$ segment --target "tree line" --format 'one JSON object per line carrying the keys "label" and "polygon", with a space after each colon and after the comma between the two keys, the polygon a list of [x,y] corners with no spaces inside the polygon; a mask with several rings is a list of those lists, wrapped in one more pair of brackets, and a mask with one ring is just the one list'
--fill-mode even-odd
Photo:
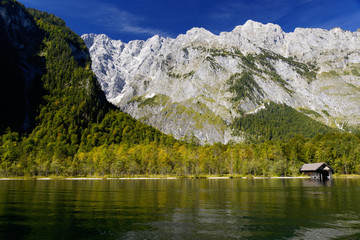
{"label": "tree line", "polygon": [[[141,141],[134,143],[132,138],[122,140],[121,143],[107,142],[90,148],[82,147],[72,156],[58,155],[57,149],[52,156],[44,149],[36,149],[36,153],[31,151],[23,155],[31,145],[27,145],[29,140],[20,142],[18,134],[9,132],[1,137],[0,160],[0,176],[97,176],[118,177],[143,175],[203,176],[207,175],[260,176],[295,176],[299,174],[298,170],[302,164],[313,162],[326,162],[334,168],[337,174],[360,174],[360,137],[349,133],[336,133],[320,134],[312,138],[305,138],[300,135],[296,136],[289,140],[270,141],[254,144],[241,143],[235,144],[218,144],[202,146],[194,144],[175,141],[153,140]],[[98,134],[103,134],[98,128],[93,134],[93,140],[97,139]]]}

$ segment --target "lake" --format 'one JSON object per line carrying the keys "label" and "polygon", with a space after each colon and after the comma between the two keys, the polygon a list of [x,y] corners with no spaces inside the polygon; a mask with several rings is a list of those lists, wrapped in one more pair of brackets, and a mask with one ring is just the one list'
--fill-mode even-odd
{"label": "lake", "polygon": [[312,239],[360,239],[360,179],[335,179],[325,182],[309,179],[185,179],[139,180],[130,179],[126,180],[0,180],[0,239],[150,239]]}

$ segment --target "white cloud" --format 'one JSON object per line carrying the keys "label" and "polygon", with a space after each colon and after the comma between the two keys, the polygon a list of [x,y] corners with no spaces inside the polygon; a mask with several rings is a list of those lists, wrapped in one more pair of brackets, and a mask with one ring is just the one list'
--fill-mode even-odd
{"label": "white cloud", "polygon": [[347,30],[356,31],[360,26],[359,24],[360,20],[360,12],[356,12],[351,14],[340,16],[329,21],[328,21],[318,24],[318,27],[328,29],[336,27],[339,27],[343,29],[343,30]]}
{"label": "white cloud", "polygon": [[162,31],[158,29],[147,27],[142,26],[142,24],[145,20],[144,18],[131,13],[120,9],[116,6],[112,4],[106,4],[102,3],[94,2],[88,8],[90,12],[87,14],[83,14],[81,17],[86,19],[94,24],[101,26],[109,30],[116,32],[124,32],[136,34],[144,34],[153,35],[157,34],[162,35],[168,35]]}
{"label": "white cloud", "polygon": [[105,30],[120,33],[129,33],[143,35],[148,35],[150,36],[158,34],[164,36],[170,35],[159,29],[144,26],[146,19],[142,17],[125,10],[120,9],[117,5],[96,0],[90,0],[85,3],[82,1],[67,0],[59,1],[35,0],[23,0],[22,3],[27,3],[33,7],[37,7],[46,6],[47,11],[51,11],[58,14],[61,17],[85,20],[91,25],[99,26]]}
{"label": "white cloud", "polygon": [[215,12],[210,16],[211,19],[216,20],[225,20],[241,18],[246,18],[245,20],[251,19],[261,21],[273,22],[290,12],[292,6],[285,0],[272,1],[270,0],[265,0],[261,1],[249,1],[245,2],[241,1],[237,2],[232,2],[225,4],[219,5]]}

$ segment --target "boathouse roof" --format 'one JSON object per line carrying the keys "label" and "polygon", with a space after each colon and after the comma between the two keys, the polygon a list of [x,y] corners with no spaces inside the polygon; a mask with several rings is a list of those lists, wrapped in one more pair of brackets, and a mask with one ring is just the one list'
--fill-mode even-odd
{"label": "boathouse roof", "polygon": [[326,171],[332,171],[330,172],[334,173],[334,169],[332,168],[327,164],[323,162],[319,163],[313,163],[305,164],[298,170],[301,172],[320,172],[325,170]]}

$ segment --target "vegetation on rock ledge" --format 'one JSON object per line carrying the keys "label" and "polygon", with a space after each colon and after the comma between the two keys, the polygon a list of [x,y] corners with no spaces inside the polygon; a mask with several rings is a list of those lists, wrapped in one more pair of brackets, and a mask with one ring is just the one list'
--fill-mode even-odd
{"label": "vegetation on rock ledge", "polygon": [[300,112],[299,112],[285,104],[278,104],[271,102],[269,103],[265,103],[265,108],[260,110],[254,114],[249,114],[242,117],[235,118],[233,124],[233,129],[235,130],[235,134],[242,134],[244,131],[250,141],[260,142],[268,140],[276,140],[289,139],[299,134],[305,137],[313,137],[317,134],[321,134],[338,131],[329,127],[314,120]]}

